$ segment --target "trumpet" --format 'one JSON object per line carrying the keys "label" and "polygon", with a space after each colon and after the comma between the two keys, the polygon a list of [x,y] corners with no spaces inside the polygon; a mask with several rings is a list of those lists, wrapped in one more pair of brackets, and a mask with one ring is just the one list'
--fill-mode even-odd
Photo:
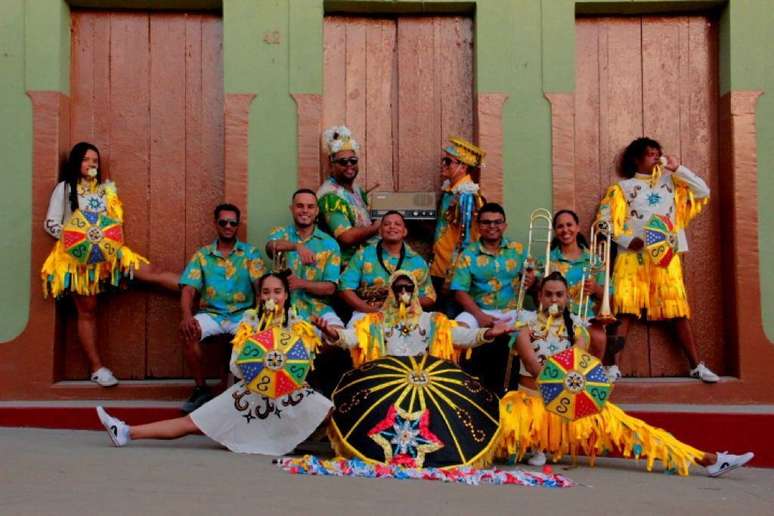
{"label": "trumpet", "polygon": [[597,272],[604,270],[604,290],[599,312],[595,319],[603,325],[607,325],[617,321],[610,310],[610,298],[609,293],[610,271],[611,226],[608,219],[604,218],[596,221],[592,224],[590,231],[590,246],[591,256],[589,265],[584,269],[579,297],[579,315],[584,322],[588,322],[588,315],[590,308],[592,292],[585,293],[584,300],[584,288],[587,277],[595,276]]}
{"label": "trumpet", "polygon": [[521,313],[526,292],[526,271],[540,267],[541,263],[533,255],[533,244],[545,244],[545,252],[543,262],[543,276],[546,277],[550,271],[550,262],[551,242],[553,229],[551,212],[543,208],[539,208],[531,212],[530,217],[526,257],[524,261],[517,302],[517,312]]}

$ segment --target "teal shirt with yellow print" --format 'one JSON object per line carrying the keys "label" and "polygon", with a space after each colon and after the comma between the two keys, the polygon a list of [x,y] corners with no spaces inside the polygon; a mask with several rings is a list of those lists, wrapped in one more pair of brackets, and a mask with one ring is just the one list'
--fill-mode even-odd
{"label": "teal shirt with yellow print", "polygon": [[239,322],[245,310],[254,306],[254,294],[253,285],[265,272],[265,266],[257,248],[241,241],[237,241],[231,253],[225,257],[217,250],[217,241],[198,249],[187,265],[181,277],[180,286],[192,286],[200,293],[199,312],[210,314],[219,324],[224,321]]}
{"label": "teal shirt with yellow print", "polygon": [[[304,240],[299,236],[295,225],[284,226],[273,229],[268,238],[269,241],[276,240],[284,240],[294,243],[301,243],[315,254],[315,263],[308,265],[303,264],[297,252],[291,251],[287,253],[287,265],[296,277],[310,281],[319,282],[331,282],[338,285],[341,259],[339,245],[336,240],[316,227],[311,235]],[[291,302],[300,317],[307,318],[313,315],[320,316],[332,311],[329,296],[323,297],[313,295],[302,289],[296,289],[291,292]]]}
{"label": "teal shirt with yellow print", "polygon": [[[562,253],[560,247],[556,247],[550,252],[551,269],[558,271],[564,276],[568,284],[568,295],[571,302],[570,307],[573,314],[580,315],[579,296],[585,268],[590,275],[590,264],[591,254],[588,249],[583,248],[581,256],[574,260],[566,257]],[[594,307],[596,303],[596,298],[592,296],[592,301],[589,305],[588,314],[588,318],[593,318],[595,314]],[[597,271],[594,276],[597,283],[603,286],[604,282],[604,271]],[[589,293],[584,292],[584,298]]]}
{"label": "teal shirt with yellow print", "polygon": [[522,244],[502,238],[497,252],[493,253],[485,248],[480,241],[471,244],[463,250],[457,259],[450,289],[467,292],[480,308],[492,310],[511,310],[517,308],[517,295],[520,282],[520,272],[526,257]]}
{"label": "teal shirt with yellow print", "polygon": [[[384,249],[382,256],[383,266],[378,258],[378,243],[359,249],[352,258],[342,274],[339,284],[339,290],[354,290],[371,287],[386,287],[391,274],[398,269],[400,257],[391,255]],[[427,262],[409,246],[404,244],[405,255],[399,269],[409,271],[414,277],[419,288],[418,297],[426,297],[435,301],[436,294],[429,276],[429,268]]]}

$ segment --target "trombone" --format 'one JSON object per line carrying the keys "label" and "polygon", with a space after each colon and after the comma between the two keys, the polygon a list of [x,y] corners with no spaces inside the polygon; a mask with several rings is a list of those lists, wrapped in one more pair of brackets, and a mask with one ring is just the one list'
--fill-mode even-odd
{"label": "trombone", "polygon": [[538,208],[531,212],[530,217],[526,257],[523,264],[522,273],[517,302],[517,313],[521,314],[522,309],[526,292],[526,271],[533,269],[538,268],[541,264],[537,258],[533,256],[533,245],[545,244],[545,252],[543,262],[543,277],[549,276],[550,268],[550,262],[551,242],[553,230],[552,223],[552,213],[546,209]]}
{"label": "trombone", "polygon": [[610,275],[610,260],[611,238],[612,233],[609,219],[605,218],[595,221],[592,225],[590,231],[590,250],[591,254],[589,266],[584,267],[578,304],[579,310],[579,315],[584,322],[588,322],[588,318],[591,302],[592,292],[584,293],[584,287],[587,276],[593,277],[600,271],[604,270],[604,290],[599,312],[595,319],[603,325],[607,325],[617,321],[611,312],[609,291]]}
{"label": "trombone", "polygon": [[[553,223],[551,211],[541,208],[531,211],[530,218],[526,257],[523,263],[522,273],[517,302],[517,319],[515,323],[516,327],[520,327],[526,290],[526,275],[527,270],[539,268],[541,264],[537,258],[533,256],[533,244],[536,250],[538,245],[545,245],[543,264],[543,277],[549,276],[550,268],[551,241],[553,232]],[[504,381],[504,392],[508,392],[514,359],[517,355],[515,345],[516,333],[511,338],[509,344],[510,350],[508,356]]]}

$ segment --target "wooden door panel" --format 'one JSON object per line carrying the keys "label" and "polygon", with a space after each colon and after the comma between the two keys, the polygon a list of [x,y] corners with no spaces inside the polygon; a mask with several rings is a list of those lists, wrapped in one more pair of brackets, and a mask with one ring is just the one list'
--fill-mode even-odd
{"label": "wooden door panel", "polygon": [[[359,182],[369,188],[379,184],[378,191],[398,191],[437,190],[440,185],[438,162],[441,156],[441,146],[451,134],[473,139],[472,20],[462,17],[424,17],[366,18],[331,16],[324,20],[324,56],[323,127],[345,122],[361,144]],[[323,169],[320,179],[327,173]]]}
{"label": "wooden door panel", "polygon": [[[162,269],[180,272],[195,249],[215,238],[211,228],[211,211],[223,198],[223,134],[222,25],[219,17],[206,14],[123,12],[72,10],[71,142],[85,140],[95,143],[101,150],[102,168],[117,184],[125,209],[125,228],[128,244]],[[178,296],[133,284],[128,291],[100,296],[98,323],[100,347],[104,361],[122,379],[184,376],[183,358],[175,337],[180,314]],[[64,378],[81,379],[88,373],[74,333],[74,313],[66,311]]]}
{"label": "wooden door panel", "polygon": [[396,48],[396,25],[390,20],[378,20],[378,23],[368,23],[366,30],[366,53],[367,57],[366,68],[366,107],[367,111],[365,136],[368,142],[367,149],[368,166],[366,170],[366,183],[370,185],[380,184],[379,191],[395,191],[397,187],[396,167],[393,165],[398,161],[397,149],[393,145],[393,129],[397,121],[397,110],[392,109],[397,103],[396,63],[394,59]]}
{"label": "wooden door panel", "polygon": [[[576,21],[576,205],[586,232],[606,187],[617,180],[615,165],[619,153],[635,137],[647,135],[661,142],[666,152],[677,155],[686,165],[705,179],[714,191],[717,187],[716,119],[717,85],[717,31],[715,21],[703,16],[686,17],[600,18],[581,18]],[[690,252],[684,255],[684,269],[693,315],[692,324],[701,359],[716,371],[724,372],[725,331],[721,317],[719,280],[721,265],[719,246],[719,205],[715,202],[689,227]],[[686,362],[669,329],[663,325],[636,325],[631,333],[621,360],[622,370],[630,376],[661,376],[684,375],[687,370]]]}

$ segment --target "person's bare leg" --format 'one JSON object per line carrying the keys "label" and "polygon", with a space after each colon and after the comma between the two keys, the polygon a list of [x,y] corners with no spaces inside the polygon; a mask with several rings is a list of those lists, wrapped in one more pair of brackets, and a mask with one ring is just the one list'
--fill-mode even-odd
{"label": "person's bare leg", "polygon": [[681,317],[673,320],[672,322],[677,336],[678,342],[686,354],[689,361],[690,367],[692,369],[698,365],[699,361],[694,339],[688,318]]}
{"label": "person's bare leg", "polygon": [[184,416],[177,418],[164,420],[142,425],[130,426],[130,436],[132,440],[145,439],[175,439],[187,435],[199,432],[199,428],[195,425],[190,416]]}
{"label": "person's bare leg", "polygon": [[179,292],[180,288],[179,285],[180,275],[169,271],[164,271],[152,264],[148,265],[147,264],[134,271],[134,278],[141,282],[155,285],[174,292]]}
{"label": "person's bare leg", "polygon": [[592,323],[589,329],[590,337],[589,352],[594,356],[601,360],[604,358],[607,344],[606,342],[607,338],[604,327],[597,323]]}
{"label": "person's bare leg", "polygon": [[97,299],[96,295],[84,296],[75,294],[73,297],[77,312],[77,328],[79,340],[82,348],[90,364],[90,373],[98,370],[103,366],[97,348]]}
{"label": "person's bare leg", "polygon": [[204,369],[202,365],[203,357],[203,353],[200,341],[198,339],[194,339],[187,341],[182,337],[180,337],[182,347],[184,351],[184,357],[197,386],[205,386],[205,380]]}

